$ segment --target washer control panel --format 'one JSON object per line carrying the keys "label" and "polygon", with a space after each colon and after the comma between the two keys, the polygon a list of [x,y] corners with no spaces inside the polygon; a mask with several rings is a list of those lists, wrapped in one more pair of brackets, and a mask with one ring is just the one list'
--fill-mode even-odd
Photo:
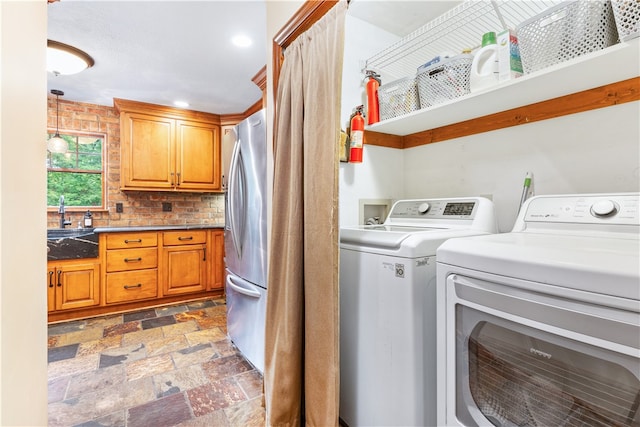
{"label": "washer control panel", "polygon": [[389,218],[398,220],[413,219],[473,219],[475,212],[477,201],[470,199],[442,200],[435,199],[431,200],[407,200],[396,202],[392,208]]}
{"label": "washer control panel", "polygon": [[640,225],[640,195],[627,193],[617,194],[571,195],[565,196],[537,196],[528,201],[524,218],[524,222],[551,222],[595,224],[601,224]]}

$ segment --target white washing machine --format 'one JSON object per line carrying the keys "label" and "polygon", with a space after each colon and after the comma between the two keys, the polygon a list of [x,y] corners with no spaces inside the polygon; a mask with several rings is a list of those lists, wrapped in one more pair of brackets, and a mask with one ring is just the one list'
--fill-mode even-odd
{"label": "white washing machine", "polygon": [[497,231],[492,201],[484,198],[404,200],[395,203],[384,224],[340,228],[340,344],[341,366],[340,414],[341,422],[351,427],[362,426],[419,426],[435,424],[435,364],[436,315],[435,304],[436,264],[435,255],[437,247],[449,238],[493,233]]}
{"label": "white washing machine", "polygon": [[437,250],[438,346],[438,425],[461,426],[561,426],[577,425],[600,426],[640,426],[640,210],[638,193],[547,196],[532,197],[522,208],[512,232],[487,236],[465,238],[447,241]]}

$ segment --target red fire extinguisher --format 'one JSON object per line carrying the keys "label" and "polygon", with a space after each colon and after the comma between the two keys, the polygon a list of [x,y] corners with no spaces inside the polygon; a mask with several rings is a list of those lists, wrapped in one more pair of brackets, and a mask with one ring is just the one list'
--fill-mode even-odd
{"label": "red fire extinguisher", "polygon": [[367,102],[367,124],[370,125],[377,123],[380,119],[379,114],[379,108],[378,89],[381,82],[380,77],[381,76],[374,71],[370,70],[366,70],[366,77],[368,80],[366,84]]}
{"label": "red fire extinguisher", "polygon": [[363,110],[364,106],[362,105],[356,107],[355,114],[352,116],[350,126],[350,148],[349,163],[361,163],[363,155],[364,131],[365,125],[363,115]]}

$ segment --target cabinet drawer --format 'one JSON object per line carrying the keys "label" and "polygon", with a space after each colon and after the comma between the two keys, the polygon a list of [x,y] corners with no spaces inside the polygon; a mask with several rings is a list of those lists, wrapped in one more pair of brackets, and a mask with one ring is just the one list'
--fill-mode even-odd
{"label": "cabinet drawer", "polygon": [[106,304],[132,301],[153,298],[157,297],[157,269],[151,269],[147,270],[112,273],[107,274],[106,283]]}
{"label": "cabinet drawer", "polygon": [[166,246],[180,245],[197,244],[204,244],[206,241],[206,230],[182,230],[184,231],[179,231],[163,232],[163,244]]}
{"label": "cabinet drawer", "polygon": [[106,237],[106,245],[107,249],[113,249],[136,248],[157,246],[158,238],[156,233],[141,232],[137,233],[109,233]]}
{"label": "cabinet drawer", "polygon": [[143,248],[139,249],[120,249],[107,251],[106,258],[106,271],[110,272],[156,268],[158,265],[158,259],[157,248]]}

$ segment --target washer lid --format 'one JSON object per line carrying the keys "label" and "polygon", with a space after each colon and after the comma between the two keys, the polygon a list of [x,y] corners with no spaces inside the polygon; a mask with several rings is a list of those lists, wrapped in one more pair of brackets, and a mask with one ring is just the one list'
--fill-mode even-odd
{"label": "washer lid", "polygon": [[446,264],[508,277],[619,297],[640,300],[640,251],[638,239],[586,236],[513,232],[509,233],[447,240],[437,250],[437,264]]}
{"label": "washer lid", "polygon": [[399,248],[402,242],[413,235],[443,230],[443,227],[416,227],[389,225],[365,225],[363,226],[345,227],[340,229],[340,242],[343,243],[364,246],[369,246],[387,248]]}

